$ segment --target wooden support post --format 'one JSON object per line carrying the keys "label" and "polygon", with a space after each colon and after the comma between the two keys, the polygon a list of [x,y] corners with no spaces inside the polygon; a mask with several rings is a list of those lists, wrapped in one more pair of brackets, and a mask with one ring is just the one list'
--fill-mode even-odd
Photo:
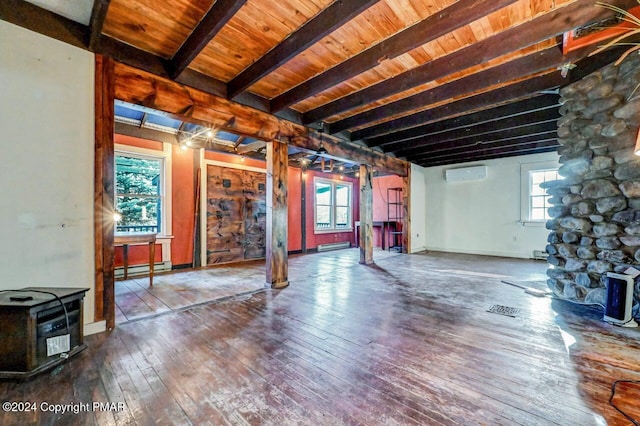
{"label": "wooden support post", "polygon": [[114,61],[100,55],[96,55],[95,64],[95,144],[94,203],[95,263],[95,321],[106,320],[106,329],[112,329],[115,325],[114,261],[114,178],[114,102],[115,84]]}
{"label": "wooden support post", "polygon": [[360,258],[360,264],[373,264],[373,185],[373,170],[371,166],[362,164],[360,167],[360,230],[359,238]]}
{"label": "wooden support post", "polygon": [[277,141],[267,143],[267,200],[266,259],[266,284],[277,289],[288,287],[288,213],[287,209],[288,187],[288,148],[287,144]]}
{"label": "wooden support post", "polygon": [[407,165],[407,175],[402,177],[402,201],[403,213],[402,244],[402,252],[406,254],[411,252],[410,243],[411,245],[411,216],[410,214],[411,210],[410,206],[411,194],[411,166]]}

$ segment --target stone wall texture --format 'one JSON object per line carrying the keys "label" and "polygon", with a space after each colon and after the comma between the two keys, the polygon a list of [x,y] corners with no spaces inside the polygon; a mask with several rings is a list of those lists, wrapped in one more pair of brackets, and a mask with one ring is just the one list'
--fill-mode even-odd
{"label": "stone wall texture", "polygon": [[[605,276],[608,271],[621,272],[631,265],[640,268],[640,157],[633,154],[640,122],[640,55],[633,54],[618,66],[611,64],[575,83],[561,89],[561,117],[558,121],[559,152],[561,166],[558,173],[565,179],[544,183],[554,207],[548,209],[552,219],[546,223],[550,231],[547,248],[549,268],[547,272],[549,288],[558,296],[576,302],[606,304]],[[636,289],[636,301],[640,295],[640,284]]]}

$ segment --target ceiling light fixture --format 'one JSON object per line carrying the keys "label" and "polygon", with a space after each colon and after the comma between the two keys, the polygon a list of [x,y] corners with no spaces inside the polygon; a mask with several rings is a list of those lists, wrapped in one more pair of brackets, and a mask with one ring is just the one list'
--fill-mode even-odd
{"label": "ceiling light fixture", "polygon": [[321,128],[317,131],[319,132],[319,137],[320,143],[319,147],[317,151],[317,154],[326,154],[327,152],[327,151],[323,144],[323,128]]}

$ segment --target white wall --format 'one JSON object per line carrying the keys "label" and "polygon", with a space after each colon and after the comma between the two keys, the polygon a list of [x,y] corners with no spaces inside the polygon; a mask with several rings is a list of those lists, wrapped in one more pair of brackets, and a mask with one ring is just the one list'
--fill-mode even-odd
{"label": "white wall", "polygon": [[92,54],[0,20],[0,131],[1,149],[0,186],[2,190],[0,207],[0,289],[11,289],[31,286],[54,287],[91,287],[85,298],[85,323],[94,322],[94,304],[93,182],[94,178],[94,60]]}
{"label": "white wall", "polygon": [[410,253],[415,253],[421,251],[426,250],[427,233],[426,228],[426,209],[427,201],[425,196],[426,192],[426,178],[425,174],[427,169],[411,163],[410,187],[411,191],[410,210],[411,226]]}
{"label": "white wall", "polygon": [[[426,245],[428,250],[527,258],[531,258],[533,250],[544,250],[549,231],[543,226],[524,226],[521,222],[521,201],[520,170],[521,164],[558,160],[557,152],[539,154],[453,165],[425,168],[426,188]],[[454,183],[445,181],[444,174],[446,169],[465,167],[474,165],[486,165],[488,169],[488,177],[481,180]]]}

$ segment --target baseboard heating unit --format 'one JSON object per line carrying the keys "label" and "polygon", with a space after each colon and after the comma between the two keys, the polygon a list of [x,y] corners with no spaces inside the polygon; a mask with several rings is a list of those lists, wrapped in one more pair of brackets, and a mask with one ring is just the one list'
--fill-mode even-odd
{"label": "baseboard heating unit", "polygon": [[634,281],[631,276],[609,272],[607,274],[607,303],[605,308],[604,321],[620,326],[627,327],[637,327],[638,325],[633,318],[632,313],[634,286]]}
{"label": "baseboard heating unit", "polygon": [[339,243],[321,244],[317,246],[317,250],[318,252],[322,252],[331,250],[335,250],[339,249],[348,248],[351,246],[350,242],[341,242]]}

